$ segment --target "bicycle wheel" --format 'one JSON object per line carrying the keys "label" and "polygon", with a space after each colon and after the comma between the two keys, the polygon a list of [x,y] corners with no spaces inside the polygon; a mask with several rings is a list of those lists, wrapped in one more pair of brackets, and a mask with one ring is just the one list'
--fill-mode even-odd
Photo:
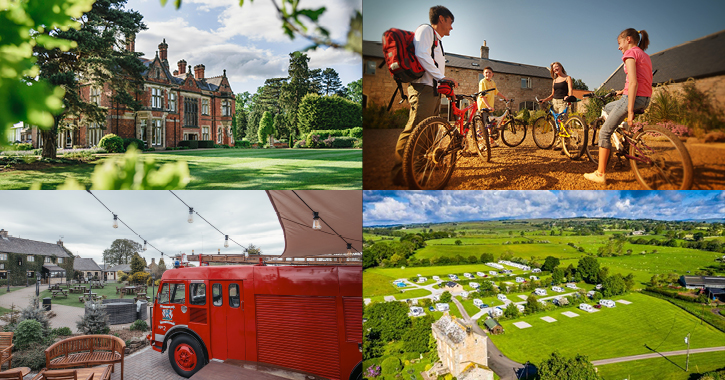
{"label": "bicycle wheel", "polygon": [[556,137],[553,118],[545,117],[540,117],[533,122],[532,129],[532,133],[535,144],[541,149],[548,149],[552,147],[554,143]]}
{"label": "bicycle wheel", "polygon": [[585,150],[586,154],[591,162],[598,166],[599,158],[599,132],[603,123],[603,121],[597,118],[588,130],[587,135],[587,144]]}
{"label": "bicycle wheel", "polygon": [[404,151],[403,162],[403,175],[411,189],[441,190],[446,185],[451,176],[456,160],[456,151],[452,146],[454,130],[446,120],[440,117],[429,117],[415,127],[409,138]]}
{"label": "bicycle wheel", "polygon": [[644,126],[642,131],[635,136],[630,147],[630,155],[636,158],[630,159],[631,166],[638,181],[648,189],[655,190],[689,190],[693,182],[693,166],[688,150],[679,138],[670,131],[659,126]]}
{"label": "bicycle wheel", "polygon": [[475,115],[473,122],[474,122],[473,127],[471,131],[476,149],[479,157],[487,162],[490,162],[491,158],[490,140],[488,130],[485,126],[481,117]]}
{"label": "bicycle wheel", "polygon": [[521,144],[524,140],[526,136],[526,125],[523,121],[512,118],[509,118],[502,126],[501,135],[501,139],[504,144],[510,147],[515,147]]}
{"label": "bicycle wheel", "polygon": [[562,147],[565,154],[572,159],[578,159],[582,154],[586,146],[587,126],[581,117],[575,115],[571,115],[564,124],[564,131],[569,134],[569,137],[564,137]]}

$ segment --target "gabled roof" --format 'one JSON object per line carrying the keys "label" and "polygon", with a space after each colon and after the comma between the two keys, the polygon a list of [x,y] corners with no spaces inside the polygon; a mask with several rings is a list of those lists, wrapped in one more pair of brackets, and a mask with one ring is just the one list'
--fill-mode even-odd
{"label": "gabled roof", "polygon": [[684,285],[688,286],[709,287],[715,287],[720,288],[725,287],[725,277],[719,276],[681,276],[681,281]]}
{"label": "gabled roof", "polygon": [[[490,66],[495,73],[500,73],[526,76],[541,77],[551,79],[550,71],[545,67],[488,59],[477,57],[455,54],[447,52],[445,56],[446,58],[446,67],[452,67],[482,71],[485,67]],[[383,58],[382,43],[371,41],[363,41],[363,56],[367,56]]]}
{"label": "gabled roof", "polygon": [[64,248],[57,244],[41,242],[32,240],[18,238],[7,236],[9,237],[0,237],[0,252],[5,253],[10,253],[27,254],[49,256],[54,255],[58,257],[70,257]]}
{"label": "gabled roof", "polygon": [[484,320],[484,324],[485,324],[487,328],[491,330],[497,326],[501,326],[500,325],[495,319],[491,318]]}
{"label": "gabled roof", "polygon": [[74,260],[73,269],[79,271],[100,271],[101,269],[95,261],[91,258],[84,258],[76,257]]}
{"label": "gabled roof", "polygon": [[[725,74],[725,30],[718,32],[650,55],[653,70],[657,70],[653,78],[653,83],[664,83],[669,81],[680,82],[692,78],[705,78]],[[604,88],[618,90],[624,88],[625,78],[626,80],[622,63],[603,84]]]}

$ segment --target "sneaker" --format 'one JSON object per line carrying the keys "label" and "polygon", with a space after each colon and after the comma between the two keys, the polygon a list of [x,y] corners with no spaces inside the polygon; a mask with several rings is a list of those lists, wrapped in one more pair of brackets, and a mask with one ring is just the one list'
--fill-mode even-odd
{"label": "sneaker", "polygon": [[591,173],[586,173],[584,174],[584,178],[593,182],[601,184],[606,184],[606,180],[605,175],[598,172],[598,170]]}

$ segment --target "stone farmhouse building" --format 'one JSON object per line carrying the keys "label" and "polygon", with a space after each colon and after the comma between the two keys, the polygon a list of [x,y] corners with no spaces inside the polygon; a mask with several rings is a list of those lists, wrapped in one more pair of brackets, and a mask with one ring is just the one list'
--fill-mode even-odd
{"label": "stone farmhouse building", "polygon": [[[210,140],[217,144],[234,145],[232,133],[232,118],[235,108],[235,96],[230,86],[225,69],[221,75],[206,77],[204,64],[191,65],[183,59],[177,62],[177,67],[172,73],[168,60],[168,45],[164,40],[159,46],[154,58],[139,58],[147,68],[143,75],[142,93],[135,95],[144,107],[139,111],[135,112],[112,100],[113,93],[107,84],[102,89],[89,84],[82,87],[81,96],[84,100],[93,102],[108,110],[106,122],[101,124],[87,123],[82,119],[67,118],[60,128],[57,143],[59,148],[71,148],[75,146],[94,147],[104,135],[112,133],[124,138],[135,138],[145,141],[147,147],[162,148],[179,146],[179,140]],[[32,128],[32,140],[35,149],[43,145],[36,128]],[[129,38],[126,48],[130,51],[135,51],[135,38]]]}
{"label": "stone farmhouse building", "polygon": [[0,229],[0,283],[5,284],[9,277],[12,285],[19,285],[28,282],[35,282],[38,277],[46,284],[51,277],[65,276],[67,280],[72,276],[75,259],[72,253],[64,245],[62,239],[53,244],[32,240],[13,237],[5,229]]}
{"label": "stone farmhouse building", "polygon": [[[459,82],[459,87],[455,90],[457,94],[472,94],[478,91],[478,85],[483,76],[483,69],[489,65],[494,71],[493,79],[496,83],[498,88],[506,97],[516,99],[511,109],[516,112],[524,108],[535,109],[535,97],[544,98],[551,94],[552,78],[547,67],[539,66],[489,59],[489,48],[484,40],[479,57],[468,56],[446,52],[446,76],[454,79]],[[382,42],[363,41],[363,109],[372,104],[387,107],[397,86],[386,65],[379,67],[383,60]],[[398,103],[401,99],[398,93],[390,111],[409,107],[408,102]],[[449,111],[448,100],[442,96],[441,101],[441,116],[446,117]],[[496,97],[495,106],[496,111],[504,109],[505,104]],[[465,99],[460,106],[467,106],[471,104]],[[407,84],[403,84],[403,88],[407,93]]]}
{"label": "stone farmhouse building", "polygon": [[[653,85],[663,85],[670,90],[676,92],[681,90],[683,84],[690,78],[694,79],[696,88],[711,95],[715,103],[722,107],[725,102],[725,54],[725,30],[666,49],[650,55],[653,68],[656,72],[653,78]],[[606,89],[622,90],[626,79],[622,63],[602,85]]]}
{"label": "stone farmhouse building", "polygon": [[440,361],[430,369],[429,374],[433,378],[448,373],[460,380],[493,380],[494,376],[492,371],[488,368],[487,355],[487,337],[474,331],[474,327],[455,317],[445,313],[443,317],[431,325],[433,338],[436,339],[438,354]]}
{"label": "stone farmhouse building", "polygon": [[76,257],[73,268],[76,272],[80,276],[85,279],[102,279],[102,270],[100,266],[91,258],[86,258]]}

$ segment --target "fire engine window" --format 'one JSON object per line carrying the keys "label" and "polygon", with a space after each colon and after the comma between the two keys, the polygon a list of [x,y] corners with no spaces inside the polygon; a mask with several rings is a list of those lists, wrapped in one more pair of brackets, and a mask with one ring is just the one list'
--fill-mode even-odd
{"label": "fire engine window", "polygon": [[212,285],[212,291],[213,305],[216,306],[221,306],[223,302],[222,299],[222,285],[217,283]]}
{"label": "fire engine window", "polygon": [[165,283],[162,288],[159,294],[159,303],[162,304],[168,304],[169,302],[169,284]]}
{"label": "fire engine window", "polygon": [[240,306],[240,299],[239,288],[238,284],[230,284],[229,287],[229,301],[230,307],[236,308]]}
{"label": "fire engine window", "polygon": [[170,303],[184,304],[185,302],[185,284],[181,283],[177,283],[179,284],[172,284],[173,288],[172,289],[172,295],[170,301]]}
{"label": "fire engine window", "polygon": [[190,286],[190,305],[206,305],[206,295],[205,284],[201,283],[191,283]]}

